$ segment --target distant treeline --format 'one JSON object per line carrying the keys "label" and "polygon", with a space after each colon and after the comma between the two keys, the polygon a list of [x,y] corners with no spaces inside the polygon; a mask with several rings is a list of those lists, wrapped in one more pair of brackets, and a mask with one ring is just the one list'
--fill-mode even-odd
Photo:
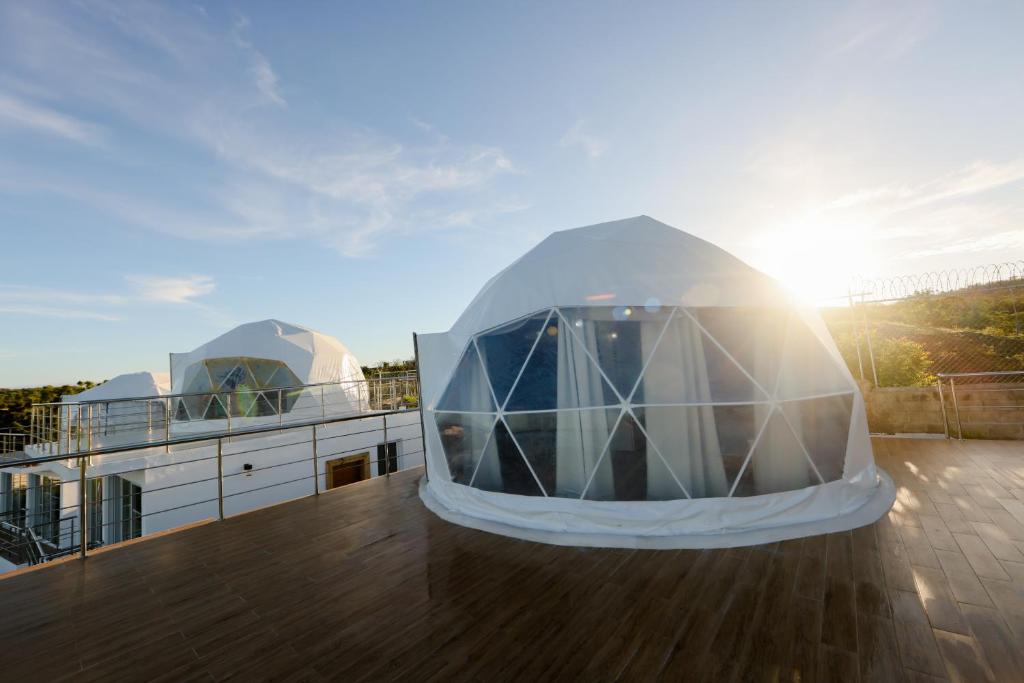
{"label": "distant treeline", "polygon": [[416,368],[416,363],[414,359],[383,361],[375,366],[362,366],[361,368],[365,377],[373,377],[388,373],[415,372]]}
{"label": "distant treeline", "polygon": [[32,404],[54,402],[60,401],[62,396],[75,394],[94,387],[97,383],[90,381],[80,381],[75,384],[58,386],[47,385],[40,387],[14,389],[8,388],[0,388],[0,432],[13,432],[28,433],[30,425]]}

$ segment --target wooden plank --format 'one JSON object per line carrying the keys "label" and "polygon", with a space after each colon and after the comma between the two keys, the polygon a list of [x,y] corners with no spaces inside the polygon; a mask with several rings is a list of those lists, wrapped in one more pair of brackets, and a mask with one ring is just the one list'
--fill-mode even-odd
{"label": "wooden plank", "polygon": [[1024,676],[1024,649],[1020,648],[1008,626],[997,610],[964,603],[961,608],[984,655],[997,681],[1011,681]]}
{"label": "wooden plank", "polygon": [[935,636],[949,676],[952,682],[974,683],[991,682],[995,681],[994,675],[979,647],[977,642],[973,637],[950,633],[935,628]]}
{"label": "wooden plank", "polygon": [[952,632],[965,634],[969,633],[968,627],[961,614],[957,602],[948,586],[945,575],[941,569],[935,569],[927,567],[913,567],[917,591],[929,620],[933,627]]}
{"label": "wooden plank", "polygon": [[985,544],[978,536],[965,534],[953,534],[964,555],[979,578],[986,578],[1004,580],[1009,580],[1009,576],[1002,567],[996,558]]}
{"label": "wooden plank", "polygon": [[953,594],[957,602],[974,604],[981,606],[991,606],[991,601],[986,591],[968,561],[959,550],[954,551],[935,550],[944,571]]}

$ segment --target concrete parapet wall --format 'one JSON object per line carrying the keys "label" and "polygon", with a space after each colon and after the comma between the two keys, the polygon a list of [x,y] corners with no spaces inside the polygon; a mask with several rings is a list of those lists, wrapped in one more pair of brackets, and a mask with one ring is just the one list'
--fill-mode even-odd
{"label": "concrete parapet wall", "polygon": [[[1012,384],[966,384],[956,386],[956,396],[964,438],[1001,439],[1024,439],[1024,383]],[[870,430],[875,433],[924,433],[941,434],[945,433],[942,406],[937,387],[866,388],[864,393]],[[957,418],[948,384],[944,384],[943,395],[950,434],[957,436]]]}

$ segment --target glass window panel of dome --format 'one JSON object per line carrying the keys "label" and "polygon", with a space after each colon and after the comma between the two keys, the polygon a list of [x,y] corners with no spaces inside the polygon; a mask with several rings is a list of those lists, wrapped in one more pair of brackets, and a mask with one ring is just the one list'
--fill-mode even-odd
{"label": "glass window panel of dome", "polygon": [[249,412],[249,416],[257,416],[261,417],[277,415],[276,402],[276,394],[272,394],[272,397],[268,397],[265,393],[261,392],[256,395],[256,399],[252,408]]}
{"label": "glass window panel of dome", "polygon": [[256,405],[258,397],[258,392],[254,390],[245,388],[238,388],[232,395],[231,403],[232,411],[232,415],[238,417],[251,417]]}
{"label": "glass window panel of dome", "polygon": [[709,307],[688,309],[689,313],[697,319],[708,334],[716,340],[741,367],[747,371],[769,395],[774,390],[786,334],[787,322],[791,314],[789,310],[781,307]]}
{"label": "glass window panel of dome", "polygon": [[747,374],[704,333],[692,318],[680,311],[671,320],[653,351],[633,399],[633,403],[652,404],[697,403],[745,403],[768,400],[768,396],[760,390]]}
{"label": "glass window panel of dome", "polygon": [[835,359],[828,351],[824,344],[795,313],[791,318],[783,350],[776,393],[778,399],[810,398],[818,395],[849,391],[853,389],[852,381],[845,376],[843,361]]}
{"label": "glass window panel of dome", "polygon": [[801,445],[779,410],[773,410],[733,493],[733,497],[769,494],[801,489],[821,483],[804,453]]}
{"label": "glass window panel of dome", "polygon": [[226,407],[227,395],[219,394],[211,397],[203,416],[204,419],[225,419],[227,415]]}
{"label": "glass window panel of dome", "polygon": [[271,383],[273,375],[277,372],[279,368],[283,367],[283,362],[270,360],[254,358],[247,358],[246,363],[256,382],[256,385],[262,388],[270,386],[278,386]]}
{"label": "glass window panel of dome", "polygon": [[650,406],[633,410],[643,422],[649,442],[655,446],[680,483],[692,498],[726,497],[749,452],[759,425],[755,421],[755,406],[729,406]]}
{"label": "glass window panel of dome", "polygon": [[231,390],[243,382],[248,375],[239,358],[218,358],[216,359],[208,359],[206,363],[213,386],[215,390]]}
{"label": "glass window panel of dome", "polygon": [[263,388],[291,388],[301,386],[303,383],[285,363],[278,363],[278,367]]}
{"label": "glass window panel of dome", "polygon": [[587,500],[637,501],[683,499],[687,496],[654,448],[649,446],[643,431],[628,412],[623,415],[610,439],[604,454],[585,494]]}
{"label": "glass window panel of dome", "polygon": [[473,487],[488,491],[530,496],[540,496],[544,495],[512,437],[502,421],[498,420],[495,425],[493,435],[483,452],[476,475],[471,483]]}
{"label": "glass window panel of dome", "polygon": [[843,474],[853,403],[853,393],[801,401],[789,401],[781,403],[782,408],[796,434],[802,442],[823,480],[827,482],[840,479]]}
{"label": "glass window panel of dome", "polygon": [[505,407],[505,411],[527,411],[586,408],[616,405],[620,402],[615,393],[575,336],[569,332],[565,319],[553,316],[545,326]]}
{"label": "glass window panel of dome", "polygon": [[513,385],[520,373],[528,356],[549,316],[549,312],[545,312],[507,324],[477,337],[477,346],[499,405],[504,404]]}
{"label": "glass window panel of dome", "polygon": [[486,443],[491,439],[495,416],[489,415],[450,413],[436,413],[435,418],[443,449],[452,479],[456,483],[468,485],[472,478]]}
{"label": "glass window panel of dome", "polygon": [[649,310],[642,306],[616,306],[612,307],[584,307],[560,309],[562,316],[571,323],[573,332],[590,353],[624,399],[629,396],[641,372],[645,361],[662,331],[672,311],[669,307]]}
{"label": "glass window panel of dome", "polygon": [[506,422],[547,495],[578,499],[582,494],[588,480],[604,449],[620,411],[616,408],[612,410],[605,409],[505,414]]}
{"label": "glass window panel of dome", "polygon": [[496,407],[476,347],[470,342],[437,405],[436,411],[491,412],[496,412]]}

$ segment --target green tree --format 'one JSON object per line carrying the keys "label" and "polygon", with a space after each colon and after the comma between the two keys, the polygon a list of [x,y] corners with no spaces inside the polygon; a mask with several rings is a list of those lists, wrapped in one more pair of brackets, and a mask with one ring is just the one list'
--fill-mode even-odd
{"label": "green tree", "polygon": [[875,361],[879,384],[883,386],[924,386],[933,384],[937,379],[929,371],[932,365],[932,360],[923,345],[905,337],[882,339],[875,344]]}

